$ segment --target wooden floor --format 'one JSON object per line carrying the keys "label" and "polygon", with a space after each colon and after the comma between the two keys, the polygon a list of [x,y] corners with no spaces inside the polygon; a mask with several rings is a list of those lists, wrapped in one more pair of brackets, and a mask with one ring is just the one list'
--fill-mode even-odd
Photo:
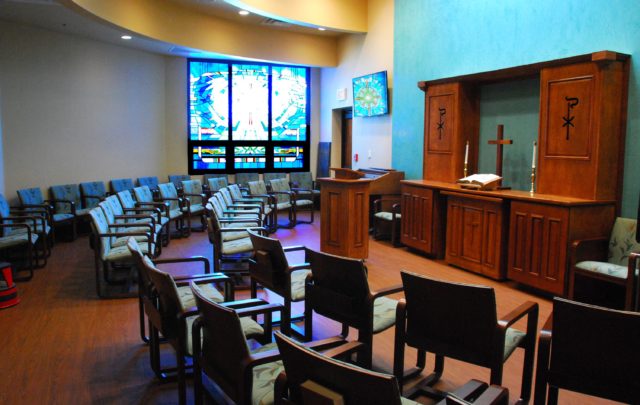
{"label": "wooden floor", "polygon": [[[92,252],[89,247],[88,237],[84,236],[74,242],[57,244],[46,267],[37,271],[32,281],[18,284],[21,302],[18,306],[0,311],[0,404],[172,404],[177,402],[177,387],[175,383],[158,383],[149,368],[147,347],[140,340],[138,328],[138,308],[136,299],[101,300],[96,297]],[[426,259],[403,248],[393,248],[390,243],[371,241],[368,265],[370,283],[373,289],[399,283],[401,269],[453,281],[494,286],[497,295],[498,315],[505,314],[523,301],[532,300],[540,304],[539,326],[548,318],[551,308],[549,300],[517,288],[509,283],[500,283]],[[443,377],[437,388],[450,390],[472,378],[488,381],[488,370],[447,359]],[[211,259],[212,250],[204,233],[193,233],[190,238],[172,241],[162,254],[163,258],[203,255]],[[298,225],[294,230],[280,230],[273,236],[282,240],[284,245],[302,244],[319,249],[320,223],[310,225]],[[388,372],[392,370],[393,332],[392,328],[374,337],[374,369]],[[510,389],[512,401],[519,395],[523,352],[518,349],[505,365],[503,385]],[[563,391],[560,395],[560,404],[599,404],[608,402]],[[337,335],[339,326],[330,321],[316,321],[315,338]],[[194,268],[171,268],[171,273],[182,274],[193,272]],[[416,356],[408,349],[406,367],[412,365]],[[433,357],[428,355],[427,368],[432,367]],[[301,256],[292,256],[291,262],[301,261]],[[193,400],[190,384],[189,401]],[[424,403],[430,403],[428,399],[419,399]]]}

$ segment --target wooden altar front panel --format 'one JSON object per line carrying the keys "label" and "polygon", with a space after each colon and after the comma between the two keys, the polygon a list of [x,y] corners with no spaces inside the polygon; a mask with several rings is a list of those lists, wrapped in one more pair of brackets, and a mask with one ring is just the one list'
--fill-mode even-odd
{"label": "wooden altar front panel", "polygon": [[354,258],[363,259],[368,258],[369,226],[369,186],[370,180],[344,180],[328,178],[318,179],[321,183],[321,251],[332,254]]}
{"label": "wooden altar front panel", "polygon": [[444,257],[444,218],[446,218],[446,214],[444,205],[439,197],[438,191],[421,187],[414,187],[406,184],[402,184],[401,203],[402,214],[401,221],[401,241],[404,245],[431,255],[432,257],[440,259]]}

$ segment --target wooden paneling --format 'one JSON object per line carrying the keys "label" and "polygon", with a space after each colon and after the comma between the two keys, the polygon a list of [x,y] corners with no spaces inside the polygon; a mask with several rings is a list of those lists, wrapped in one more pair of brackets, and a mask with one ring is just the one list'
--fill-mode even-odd
{"label": "wooden paneling", "polygon": [[444,223],[442,204],[439,200],[437,191],[420,187],[414,187],[403,185],[402,188],[401,207],[402,211],[401,228],[401,240],[403,244],[407,246],[438,258],[443,257],[444,235],[442,224]]}
{"label": "wooden paneling", "polygon": [[479,118],[478,100],[474,87],[468,84],[454,83],[425,87],[421,87],[425,94],[425,110],[423,178],[430,180],[447,181],[452,182],[462,177],[466,142],[470,141],[470,151],[469,170],[475,172],[477,165],[478,136]]}
{"label": "wooden paneling", "polygon": [[505,223],[503,219],[506,208],[503,200],[498,198],[489,198],[467,194],[444,192],[448,197],[447,204],[446,254],[445,259],[448,263],[497,279],[504,279],[505,271],[503,248],[506,235]]}

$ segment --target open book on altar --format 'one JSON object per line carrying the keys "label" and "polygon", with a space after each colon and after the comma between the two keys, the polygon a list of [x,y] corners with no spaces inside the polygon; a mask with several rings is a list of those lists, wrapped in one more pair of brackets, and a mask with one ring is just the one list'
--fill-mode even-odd
{"label": "open book on altar", "polygon": [[469,176],[462,178],[456,181],[463,188],[473,189],[480,190],[495,190],[499,185],[502,177],[498,176],[494,174],[474,174]]}

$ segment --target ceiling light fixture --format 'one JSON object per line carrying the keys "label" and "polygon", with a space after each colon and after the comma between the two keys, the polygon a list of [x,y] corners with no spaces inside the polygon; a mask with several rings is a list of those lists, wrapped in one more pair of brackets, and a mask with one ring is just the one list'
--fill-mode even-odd
{"label": "ceiling light fixture", "polygon": [[123,35],[122,34],[121,39],[126,40],[131,40],[132,38],[132,36],[128,35]]}
{"label": "ceiling light fixture", "polygon": [[318,27],[318,30],[320,31],[324,31],[327,29],[323,27]]}
{"label": "ceiling light fixture", "polygon": [[249,11],[245,10],[240,10],[238,13],[243,16],[249,15],[250,14]]}

